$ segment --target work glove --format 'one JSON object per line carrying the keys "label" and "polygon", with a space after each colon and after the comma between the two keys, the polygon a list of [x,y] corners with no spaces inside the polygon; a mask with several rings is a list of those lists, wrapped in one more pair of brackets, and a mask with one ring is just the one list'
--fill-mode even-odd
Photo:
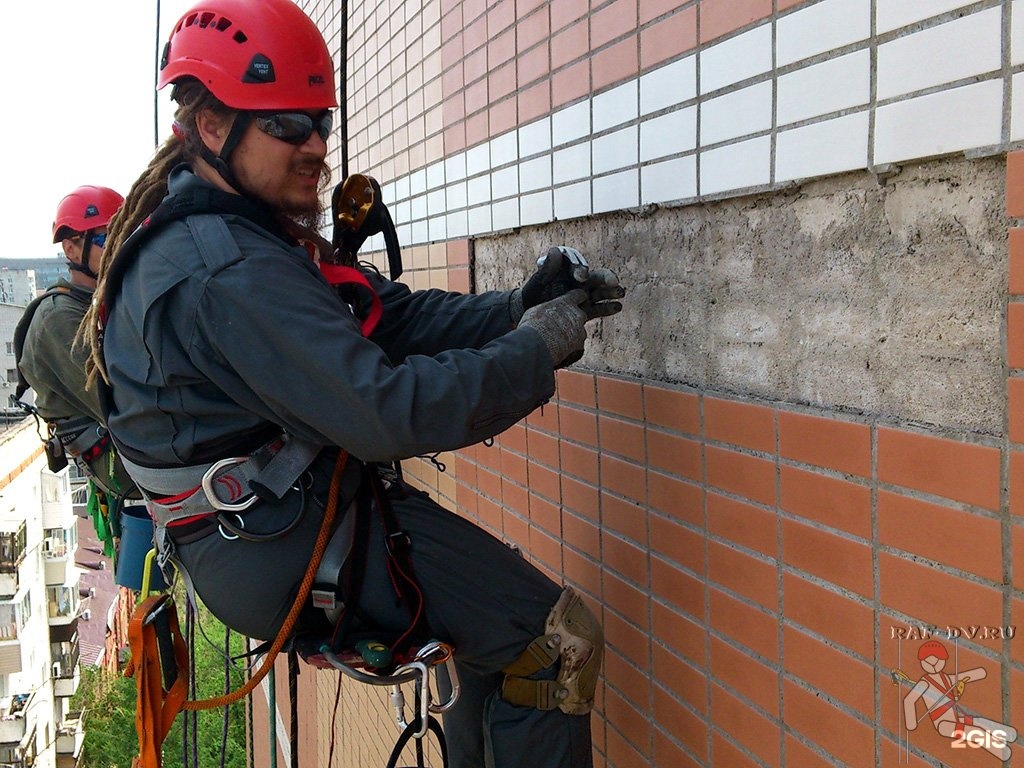
{"label": "work glove", "polygon": [[589,311],[593,311],[594,305],[590,304],[587,292],[582,289],[574,289],[556,298],[527,309],[517,327],[530,328],[537,332],[546,345],[555,369],[566,367],[582,358],[586,337],[585,323],[592,317]]}
{"label": "work glove", "polygon": [[537,270],[522,287],[514,290],[510,295],[509,311],[512,322],[518,322],[526,310],[561,296],[572,290],[581,288],[591,293],[591,300],[595,302],[618,298],[625,294],[619,286],[618,278],[611,270],[603,269],[591,270],[586,260],[578,250],[565,246],[553,246],[537,260]]}

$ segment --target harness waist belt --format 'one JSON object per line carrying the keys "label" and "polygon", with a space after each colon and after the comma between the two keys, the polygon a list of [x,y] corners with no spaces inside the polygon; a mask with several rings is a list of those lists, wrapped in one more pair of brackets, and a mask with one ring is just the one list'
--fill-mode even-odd
{"label": "harness waist belt", "polygon": [[322,448],[318,445],[286,434],[271,441],[249,456],[229,458],[206,464],[164,468],[144,467],[121,456],[125,468],[139,487],[146,489],[147,507],[157,526],[173,525],[178,521],[209,515],[219,511],[236,512],[246,509],[260,498],[280,500],[309,466]]}
{"label": "harness waist belt", "polygon": [[55,420],[55,434],[66,451],[71,455],[76,457],[85,454],[106,437],[106,429],[90,417],[84,416]]}

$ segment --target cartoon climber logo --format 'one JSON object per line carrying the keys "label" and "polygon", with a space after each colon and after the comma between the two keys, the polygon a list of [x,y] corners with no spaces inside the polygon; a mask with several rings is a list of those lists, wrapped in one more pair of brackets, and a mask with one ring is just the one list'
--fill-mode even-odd
{"label": "cartoon climber logo", "polygon": [[902,697],[902,724],[907,730],[907,747],[909,751],[909,733],[915,730],[922,721],[929,720],[939,734],[950,739],[952,748],[984,749],[1002,761],[1010,760],[1011,746],[1017,739],[1017,731],[1011,726],[977,715],[966,714],[960,703],[968,684],[985,679],[988,672],[982,667],[959,671],[955,662],[952,671],[946,671],[950,656],[947,649],[939,640],[929,639],[920,645],[917,656],[923,675],[916,680],[899,668],[891,671],[892,682],[900,687],[901,695],[905,687],[907,691]]}

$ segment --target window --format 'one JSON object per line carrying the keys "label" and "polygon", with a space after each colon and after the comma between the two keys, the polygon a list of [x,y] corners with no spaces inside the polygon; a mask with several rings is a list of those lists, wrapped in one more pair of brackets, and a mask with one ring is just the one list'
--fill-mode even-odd
{"label": "window", "polygon": [[13,342],[6,342],[6,351],[9,355],[14,353],[13,344]]}

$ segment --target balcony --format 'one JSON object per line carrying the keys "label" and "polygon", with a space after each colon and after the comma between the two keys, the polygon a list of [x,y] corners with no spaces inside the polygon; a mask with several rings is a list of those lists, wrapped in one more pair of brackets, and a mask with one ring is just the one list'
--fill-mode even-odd
{"label": "balcony", "polygon": [[57,586],[46,586],[48,619],[50,627],[69,624],[77,619],[81,603],[78,588],[78,572],[73,575],[74,583]]}
{"label": "balcony", "polygon": [[20,567],[25,558],[27,545],[26,523],[22,522],[15,530],[0,530],[0,596],[9,597],[16,594],[20,585],[19,573]]}
{"label": "balcony", "polygon": [[40,488],[42,507],[42,528],[62,528],[67,527],[74,517],[72,505],[71,485],[68,470],[64,469],[55,474],[44,468],[41,472],[41,484]]}
{"label": "balcony", "polygon": [[77,532],[75,528],[63,529],[45,529],[42,547],[45,583],[49,586],[63,584],[74,571],[70,570],[77,547]]}
{"label": "balcony", "polygon": [[79,661],[80,652],[77,621],[71,625],[52,627],[50,634],[51,677],[55,697],[69,697],[73,695],[79,686],[81,679]]}
{"label": "balcony", "polygon": [[24,626],[27,610],[31,603],[27,592],[22,599],[0,600],[0,675],[13,674],[22,671],[23,667],[20,636],[21,630]]}
{"label": "balcony", "polygon": [[0,744],[20,744],[27,733],[27,714],[34,694],[28,693],[20,693],[0,699]]}
{"label": "balcony", "polygon": [[85,733],[84,724],[85,711],[73,711],[68,713],[64,721],[58,725],[55,747],[58,757],[58,766],[63,758],[70,757],[75,761],[69,765],[75,765],[81,756]]}
{"label": "balcony", "polygon": [[35,727],[18,743],[6,744],[0,743],[0,767],[5,768],[31,768],[36,765]]}

